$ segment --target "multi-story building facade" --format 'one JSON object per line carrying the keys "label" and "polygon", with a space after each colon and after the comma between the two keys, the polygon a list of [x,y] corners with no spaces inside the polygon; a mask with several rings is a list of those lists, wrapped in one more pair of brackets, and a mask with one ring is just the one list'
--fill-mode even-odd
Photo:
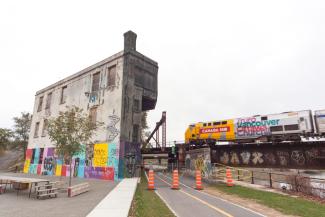
{"label": "multi-story building facade", "polygon": [[[72,172],[74,176],[117,180],[125,177],[126,171],[125,165],[127,165],[129,160],[126,156],[134,156],[139,159],[141,120],[142,113],[155,108],[157,97],[157,83],[158,63],[136,51],[136,34],[130,31],[124,34],[124,50],[68,77],[36,92],[30,136],[24,168],[25,173],[45,174],[61,176],[67,176]],[[70,106],[77,106],[87,112],[94,121],[104,122],[104,126],[97,130],[93,138],[94,144],[86,144],[85,152],[73,157],[73,169],[69,171],[68,163],[58,157],[55,151],[55,146],[46,133],[48,120],[58,115],[60,111],[66,110]]]}

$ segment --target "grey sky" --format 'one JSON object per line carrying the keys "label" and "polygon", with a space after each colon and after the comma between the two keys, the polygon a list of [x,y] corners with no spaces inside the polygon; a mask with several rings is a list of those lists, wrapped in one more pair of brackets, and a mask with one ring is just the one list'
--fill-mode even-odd
{"label": "grey sky", "polygon": [[18,115],[22,111],[32,111],[36,91],[118,52],[123,49],[123,33],[131,29],[138,34],[137,51],[159,62],[159,90],[157,108],[149,113],[149,124],[152,128],[159,119],[163,110],[167,110],[167,140],[182,140],[187,125],[194,122],[307,109],[325,109],[325,60],[325,1],[261,1],[188,1],[59,1],[13,1],[0,2],[0,47],[1,99],[0,127],[13,127],[12,117]]}

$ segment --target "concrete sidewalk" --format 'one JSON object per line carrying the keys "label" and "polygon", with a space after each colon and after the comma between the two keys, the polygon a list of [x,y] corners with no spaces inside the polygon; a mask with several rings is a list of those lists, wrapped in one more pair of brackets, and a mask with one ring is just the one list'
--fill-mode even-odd
{"label": "concrete sidewalk", "polygon": [[127,217],[129,212],[138,181],[138,178],[132,178],[128,179],[123,179],[105,198],[86,216],[89,217],[102,217],[106,216],[115,217]]}

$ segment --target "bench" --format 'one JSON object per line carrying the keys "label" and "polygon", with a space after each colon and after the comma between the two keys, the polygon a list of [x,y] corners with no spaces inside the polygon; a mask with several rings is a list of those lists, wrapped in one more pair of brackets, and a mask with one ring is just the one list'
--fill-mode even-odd
{"label": "bench", "polygon": [[78,184],[70,187],[68,187],[68,197],[71,197],[81,194],[90,190],[90,186],[89,183],[85,182],[85,183]]}
{"label": "bench", "polygon": [[44,184],[46,185],[37,186],[35,187],[36,193],[36,198],[38,199],[42,198],[46,198],[46,197],[48,198],[57,197],[58,192],[58,188],[55,188],[53,184]]}

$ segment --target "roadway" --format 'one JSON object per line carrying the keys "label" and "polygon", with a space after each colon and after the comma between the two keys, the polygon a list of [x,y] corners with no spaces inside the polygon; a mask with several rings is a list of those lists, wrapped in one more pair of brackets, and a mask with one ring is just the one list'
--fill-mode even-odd
{"label": "roadway", "polygon": [[228,201],[224,200],[220,198],[209,194],[202,191],[198,191],[193,188],[195,180],[188,178],[180,176],[180,190],[173,190],[170,188],[172,181],[170,177],[165,175],[161,173],[155,173],[155,184],[156,192],[165,202],[174,213],[176,215],[180,217],[210,217],[214,216],[219,217],[265,217],[265,215],[256,212]]}

